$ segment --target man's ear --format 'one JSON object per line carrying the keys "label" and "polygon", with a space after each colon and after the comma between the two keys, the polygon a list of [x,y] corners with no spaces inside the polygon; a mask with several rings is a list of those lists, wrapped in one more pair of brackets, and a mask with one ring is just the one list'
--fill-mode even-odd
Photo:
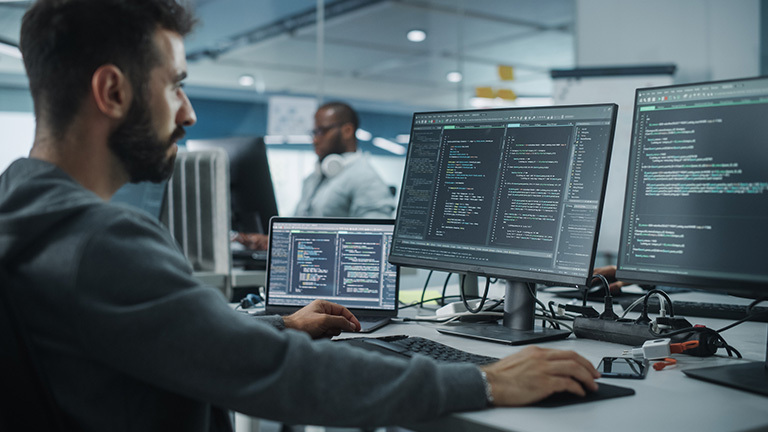
{"label": "man's ear", "polygon": [[91,88],[95,104],[99,110],[106,116],[115,119],[123,118],[127,113],[130,107],[132,98],[133,98],[131,85],[124,73],[117,66],[110,64],[99,67],[93,74],[91,84]]}
{"label": "man's ear", "polygon": [[341,126],[341,131],[342,135],[345,140],[354,140],[356,131],[352,123],[348,122]]}

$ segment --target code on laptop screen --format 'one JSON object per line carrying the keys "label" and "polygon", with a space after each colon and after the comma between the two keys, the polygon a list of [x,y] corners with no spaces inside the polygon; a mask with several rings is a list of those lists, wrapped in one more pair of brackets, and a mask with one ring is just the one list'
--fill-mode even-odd
{"label": "code on laptop screen", "polygon": [[272,221],[270,237],[270,258],[268,273],[268,300],[270,305],[285,306],[303,306],[315,299],[325,299],[355,309],[395,310],[397,298],[397,267],[387,262],[394,227],[390,220],[383,223],[294,221]]}

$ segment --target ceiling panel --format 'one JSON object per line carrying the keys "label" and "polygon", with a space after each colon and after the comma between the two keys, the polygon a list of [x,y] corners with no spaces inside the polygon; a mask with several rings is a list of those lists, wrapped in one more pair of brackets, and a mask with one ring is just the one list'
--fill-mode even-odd
{"label": "ceiling panel", "polygon": [[[513,89],[517,94],[527,96],[549,96],[551,91],[550,69],[574,66],[573,26],[575,0],[326,0],[328,18],[324,25],[323,76],[319,80],[315,0],[179,0],[192,2],[200,21],[198,28],[187,40],[189,59],[189,92],[204,91],[208,98],[220,89],[223,98],[242,91],[246,98],[264,99],[273,94],[343,98],[351,101],[386,102],[390,110],[467,108],[477,86]],[[18,29],[22,13],[31,2],[0,3],[0,38],[18,42]],[[23,73],[20,61],[0,54],[0,72]],[[515,81],[500,81],[496,68],[501,64],[515,66]],[[428,39],[420,43],[409,42],[405,36],[407,31],[416,28],[426,30]],[[257,84],[248,88],[238,86],[238,78],[244,74],[254,75]],[[465,74],[461,84],[447,82],[446,74],[454,69]],[[218,53],[211,56],[199,55],[205,51]]]}

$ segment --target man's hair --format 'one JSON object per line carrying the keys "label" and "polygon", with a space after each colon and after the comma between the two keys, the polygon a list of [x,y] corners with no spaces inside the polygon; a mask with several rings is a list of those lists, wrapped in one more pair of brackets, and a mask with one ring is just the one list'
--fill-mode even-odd
{"label": "man's hair", "polygon": [[125,73],[135,93],[145,91],[150,70],[159,64],[161,59],[153,38],[157,29],[167,29],[184,36],[191,31],[195,21],[191,13],[174,0],[38,0],[25,15],[22,21],[20,45],[37,117],[45,119],[56,137],[61,137],[76,114],[89,90],[93,73],[102,65],[113,64]]}
{"label": "man's hair", "polygon": [[338,122],[345,123],[352,123],[356,131],[359,127],[359,119],[357,114],[351,106],[345,103],[337,101],[333,101],[324,104],[318,108],[318,110],[333,109]]}

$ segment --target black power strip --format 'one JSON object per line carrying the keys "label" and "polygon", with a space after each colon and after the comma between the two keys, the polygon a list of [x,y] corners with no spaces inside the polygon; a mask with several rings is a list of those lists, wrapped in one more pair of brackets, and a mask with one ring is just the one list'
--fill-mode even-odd
{"label": "black power strip", "polygon": [[[574,322],[573,331],[577,338],[585,338],[632,346],[640,346],[646,341],[665,337],[663,333],[683,329],[690,328],[691,324],[683,318],[666,319],[669,329],[662,330],[660,335],[652,333],[649,323],[640,323],[630,319],[621,319],[617,320],[609,319],[577,317]],[[693,331],[671,336],[672,342],[677,343],[693,340],[699,340],[699,347],[686,351],[686,354],[703,357],[714,355],[718,348],[717,338],[713,331]]]}

